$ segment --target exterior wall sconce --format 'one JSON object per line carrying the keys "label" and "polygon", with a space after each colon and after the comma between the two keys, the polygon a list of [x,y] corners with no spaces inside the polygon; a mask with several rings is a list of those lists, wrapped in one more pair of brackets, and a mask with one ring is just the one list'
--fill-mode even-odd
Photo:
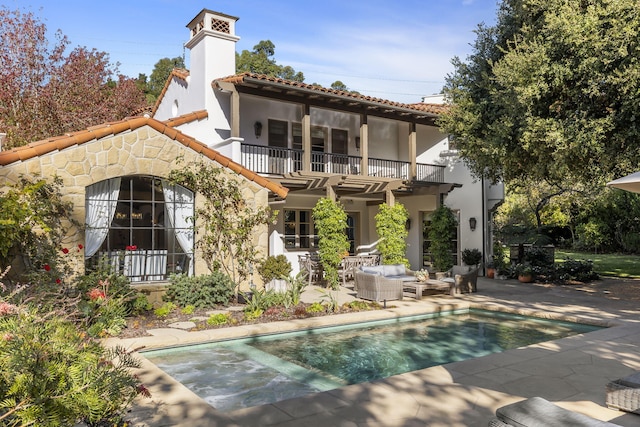
{"label": "exterior wall sconce", "polygon": [[411,218],[407,218],[405,225],[406,230],[409,231],[411,227]]}
{"label": "exterior wall sconce", "polygon": [[477,221],[475,217],[472,217],[469,219],[469,223],[471,231],[475,231],[477,225]]}
{"label": "exterior wall sconce", "polygon": [[256,138],[260,138],[262,131],[263,124],[259,121],[256,121],[254,124],[254,131]]}

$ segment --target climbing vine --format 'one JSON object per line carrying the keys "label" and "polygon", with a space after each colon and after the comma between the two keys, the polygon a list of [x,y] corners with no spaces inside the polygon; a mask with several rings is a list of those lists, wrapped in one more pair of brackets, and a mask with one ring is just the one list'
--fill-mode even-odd
{"label": "climbing vine", "polygon": [[406,239],[408,232],[405,225],[409,215],[404,205],[397,203],[392,206],[385,204],[381,204],[378,212],[375,217],[377,234],[380,239],[377,247],[381,254],[381,259],[383,264],[405,264],[408,268],[409,262],[406,256]]}
{"label": "climbing vine", "polygon": [[247,202],[241,191],[242,186],[240,179],[233,175],[223,173],[222,169],[206,164],[196,164],[195,167],[182,168],[171,171],[170,178],[177,183],[190,189],[203,197],[204,203],[196,208],[194,221],[196,234],[200,236],[196,240],[196,247],[200,249],[203,257],[211,271],[224,271],[233,281],[237,290],[239,285],[249,277],[251,267],[258,262],[259,254],[253,240],[254,234],[260,226],[274,223],[277,212],[272,212],[269,207],[256,207]]}
{"label": "climbing vine", "polygon": [[338,269],[345,253],[347,253],[350,245],[346,235],[347,221],[347,216],[341,204],[326,198],[321,198],[314,207],[313,212],[313,217],[315,226],[319,239],[319,256],[325,273],[325,277],[329,286],[334,289],[338,289],[339,281]]}
{"label": "climbing vine", "polygon": [[431,221],[429,233],[429,239],[431,242],[431,251],[435,269],[440,272],[449,270],[453,265],[453,259],[451,245],[452,237],[455,233],[457,229],[457,220],[455,215],[451,209],[444,205],[440,205],[431,215]]}

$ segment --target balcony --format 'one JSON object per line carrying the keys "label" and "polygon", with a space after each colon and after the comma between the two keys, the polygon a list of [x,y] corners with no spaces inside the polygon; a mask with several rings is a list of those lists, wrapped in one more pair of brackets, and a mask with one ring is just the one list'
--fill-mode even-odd
{"label": "balcony", "polygon": [[[259,174],[272,175],[284,175],[303,170],[303,150],[282,148],[246,144],[241,144],[241,162],[243,166]],[[416,163],[416,178],[410,177],[411,163],[404,161],[368,158],[368,176],[437,183],[444,183],[444,166],[420,163]],[[350,175],[361,175],[361,165],[362,157],[330,153],[312,152],[310,170],[314,172],[322,172],[331,174]]]}

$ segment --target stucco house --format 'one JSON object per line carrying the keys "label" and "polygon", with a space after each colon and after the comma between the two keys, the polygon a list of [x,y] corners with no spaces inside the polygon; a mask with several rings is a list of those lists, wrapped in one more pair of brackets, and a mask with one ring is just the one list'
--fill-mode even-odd
{"label": "stucco house", "polygon": [[254,241],[263,254],[286,254],[297,272],[298,256],[318,249],[311,210],[321,196],[340,200],[348,214],[348,236],[353,254],[375,252],[377,238],[374,218],[381,203],[402,203],[410,214],[407,256],[413,269],[425,268],[430,261],[427,234],[430,213],[443,202],[457,213],[460,225],[452,236],[452,254],[458,262],[463,249],[478,248],[487,257],[491,252],[490,213],[504,198],[504,188],[474,179],[435,122],[446,106],[434,103],[405,104],[252,73],[235,74],[236,17],[204,9],[187,26],[189,32],[190,70],[173,70],[151,114],[107,124],[0,153],[0,176],[7,182],[15,182],[21,173],[47,177],[58,175],[63,179],[67,195],[77,208],[74,217],[88,228],[70,237],[70,243],[83,243],[87,260],[133,247],[138,258],[129,258],[127,274],[140,281],[164,280],[173,271],[201,274],[207,270],[194,247],[194,236],[186,220],[200,201],[189,189],[169,185],[166,179],[172,168],[181,167],[176,160],[207,161],[240,175],[247,199],[257,206],[268,205],[279,212],[277,223],[258,232]]}

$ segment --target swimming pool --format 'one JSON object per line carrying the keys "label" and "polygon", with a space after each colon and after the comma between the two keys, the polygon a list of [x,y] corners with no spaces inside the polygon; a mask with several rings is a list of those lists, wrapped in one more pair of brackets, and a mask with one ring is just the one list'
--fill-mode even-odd
{"label": "swimming pool", "polygon": [[459,312],[444,313],[287,333],[145,352],[144,356],[221,412],[270,403],[336,388],[349,384],[360,383],[429,367],[468,359],[532,344],[596,330],[601,327],[492,312],[466,310]]}

